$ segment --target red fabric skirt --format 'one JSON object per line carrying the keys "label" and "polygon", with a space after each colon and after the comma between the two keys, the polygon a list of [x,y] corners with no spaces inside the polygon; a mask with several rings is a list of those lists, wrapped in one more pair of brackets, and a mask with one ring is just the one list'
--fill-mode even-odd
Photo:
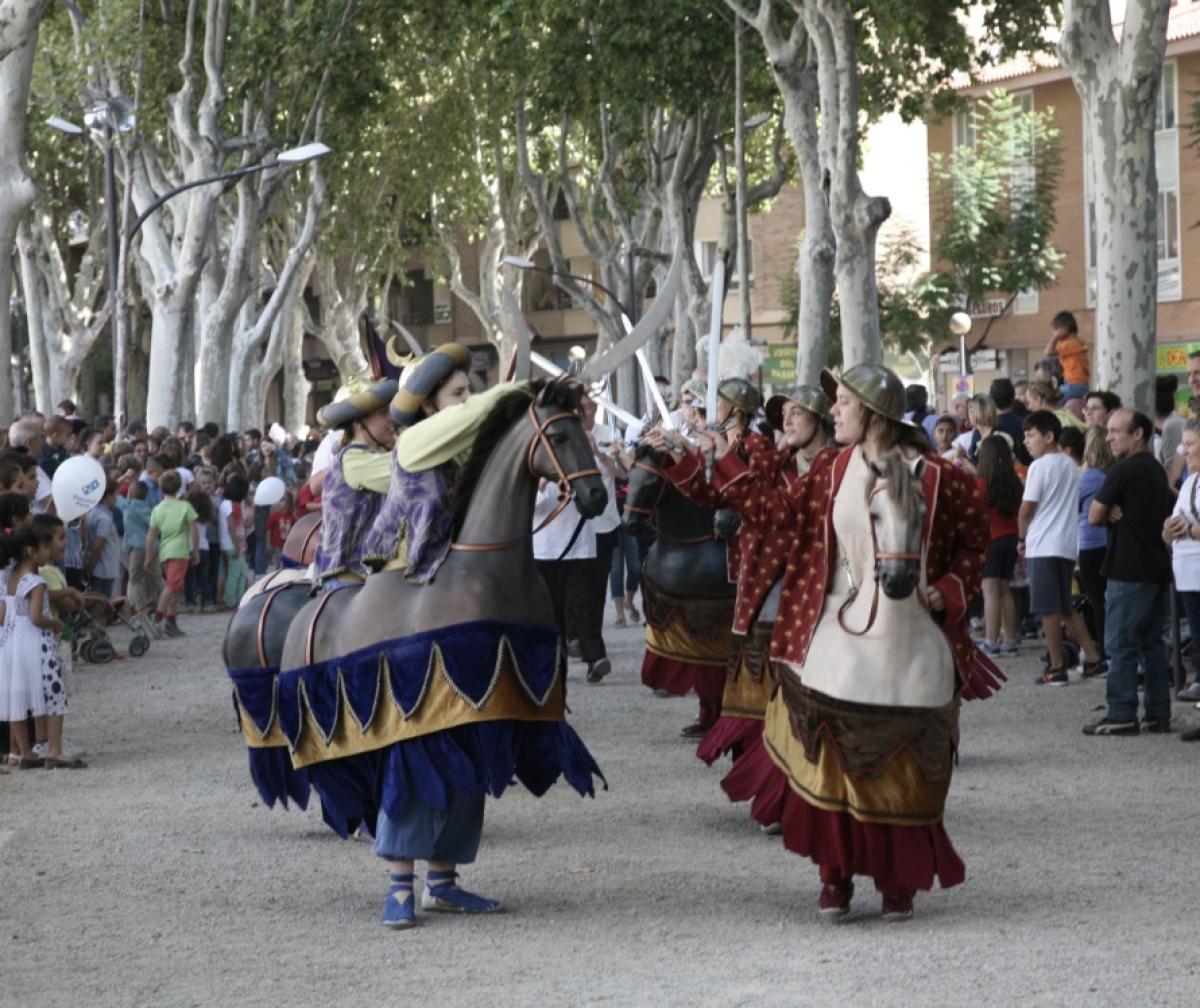
{"label": "red fabric skirt", "polygon": [[718,759],[739,746],[743,747],[743,752],[761,737],[764,723],[762,719],[748,718],[722,714],[701,741],[697,749],[697,756],[710,766]]}
{"label": "red fabric skirt", "polygon": [[642,682],[651,689],[664,689],[675,695],[682,696],[694,690],[702,702],[715,703],[718,710],[723,694],[726,677],[726,666],[705,665],[667,658],[646,649],[642,669]]}
{"label": "red fabric skirt", "polygon": [[895,826],[860,822],[847,813],[823,811],[808,803],[790,788],[785,775],[770,757],[759,736],[721,782],[732,802],[752,800],[751,817],[763,824],[781,823],[785,848],[808,858],[824,869],[834,869],[847,879],[854,875],[872,876],[879,891],[898,893],[932,889],[935,879],[945,888],[962,883],[965,877],[965,867],[940,822],[931,826]]}

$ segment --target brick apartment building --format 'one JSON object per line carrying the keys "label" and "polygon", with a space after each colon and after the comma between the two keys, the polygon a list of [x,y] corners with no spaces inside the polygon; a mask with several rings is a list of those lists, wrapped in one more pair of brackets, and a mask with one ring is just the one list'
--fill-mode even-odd
{"label": "brick apartment building", "polygon": [[[962,92],[968,99],[1001,87],[1029,109],[1052,110],[1062,140],[1063,162],[1056,203],[1057,221],[1053,242],[1066,255],[1055,287],[1017,297],[1009,313],[995,320],[987,339],[987,350],[976,357],[973,376],[963,380],[958,374],[957,353],[949,352],[936,361],[940,395],[947,396],[957,388],[985,390],[997,373],[1023,378],[1043,353],[1054,314],[1064,309],[1074,312],[1085,342],[1094,339],[1095,237],[1092,232],[1088,152],[1084,148],[1082,108],[1068,73],[1052,55],[1038,54],[988,70]],[[1200,344],[1200,229],[1200,150],[1194,148],[1192,108],[1200,66],[1200,2],[1173,2],[1158,109],[1156,143],[1159,192],[1158,255],[1157,365],[1159,372],[1184,372],[1187,349]],[[928,152],[948,153],[974,139],[969,107],[946,121],[928,124]],[[995,300],[973,308],[975,323],[971,338],[977,338],[988,318],[1008,297],[999,291]]]}

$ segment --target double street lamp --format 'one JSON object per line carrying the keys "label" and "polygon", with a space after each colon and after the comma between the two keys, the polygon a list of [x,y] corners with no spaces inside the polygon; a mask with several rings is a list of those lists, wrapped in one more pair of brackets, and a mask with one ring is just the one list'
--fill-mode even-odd
{"label": "double street lamp", "polygon": [[[105,156],[105,193],[108,252],[108,298],[113,335],[112,348],[114,382],[113,413],[119,426],[125,423],[125,391],[127,364],[128,321],[125,302],[126,258],[132,240],[149,217],[167,201],[184,192],[200,186],[219,183],[272,169],[288,169],[297,167],[330,153],[330,148],[318,141],[283,151],[270,161],[242,167],[184,183],[159,196],[140,214],[127,234],[123,236],[118,222],[115,161],[115,138],[118,134],[131,132],[136,124],[132,104],[127,98],[117,95],[96,103],[84,113],[84,122],[93,139],[102,144]],[[82,136],[86,129],[56,115],[46,119],[46,124],[67,135]]]}

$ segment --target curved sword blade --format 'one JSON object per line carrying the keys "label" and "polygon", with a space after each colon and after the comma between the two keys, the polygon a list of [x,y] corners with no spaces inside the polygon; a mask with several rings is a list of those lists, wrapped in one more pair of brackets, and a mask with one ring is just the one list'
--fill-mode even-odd
{"label": "curved sword blade", "polygon": [[671,266],[667,276],[650,308],[629,334],[602,354],[588,362],[581,375],[584,381],[595,380],[613,371],[632,357],[638,349],[646,345],[657,330],[667,319],[673,309],[675,299],[682,277],[684,257],[682,242],[677,242],[673,254]]}

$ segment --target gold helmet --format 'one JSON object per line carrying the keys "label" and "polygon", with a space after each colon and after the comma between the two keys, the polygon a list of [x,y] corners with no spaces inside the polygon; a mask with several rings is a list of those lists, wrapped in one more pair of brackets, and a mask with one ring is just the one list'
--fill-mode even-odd
{"label": "gold helmet", "polygon": [[752,417],[757,413],[762,401],[761,396],[757,388],[745,378],[734,377],[722,380],[718,386],[717,393],[719,398],[723,399],[736,409],[740,410],[748,416]]}
{"label": "gold helmet", "polygon": [[831,400],[821,389],[811,385],[799,385],[771,397],[766,403],[765,414],[772,427],[782,431],[783,421],[783,411],[785,403],[792,402],[821,418],[830,416]]}
{"label": "gold helmet", "polygon": [[868,408],[886,418],[910,426],[916,426],[904,419],[906,400],[904,384],[894,372],[880,364],[861,363],[853,366],[837,378],[827,368],[821,371],[821,386],[831,401],[835,398],[839,385],[843,387]]}

